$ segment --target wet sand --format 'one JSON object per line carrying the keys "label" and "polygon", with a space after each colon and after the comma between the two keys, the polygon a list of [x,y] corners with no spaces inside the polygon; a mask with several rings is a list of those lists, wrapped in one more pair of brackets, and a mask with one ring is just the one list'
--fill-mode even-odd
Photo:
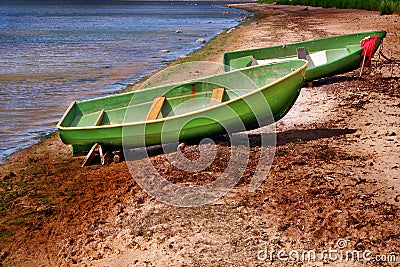
{"label": "wet sand", "polygon": [[[271,259],[260,257],[260,251],[295,251],[337,249],[338,240],[345,242],[344,250],[371,251],[373,256],[396,255],[399,264],[400,223],[399,218],[400,187],[398,180],[400,176],[399,112],[400,104],[400,66],[395,66],[392,75],[389,64],[375,65],[375,59],[373,66],[365,71],[363,79],[357,79],[359,71],[315,81],[312,87],[303,88],[300,97],[290,112],[276,124],[277,144],[274,162],[264,184],[251,194],[248,190],[259,154],[258,135],[254,132],[250,156],[250,163],[238,185],[227,195],[216,203],[196,208],[178,208],[162,204],[150,197],[135,183],[124,162],[105,166],[95,165],[80,169],[81,158],[72,158],[68,149],[55,135],[41,143],[14,155],[8,162],[0,167],[2,205],[0,251],[0,263],[20,266],[69,266],[75,264],[82,266],[245,266],[268,265]],[[400,27],[398,15],[379,16],[378,12],[315,8],[309,7],[247,4],[239,6],[257,13],[258,17],[214,39],[202,50],[191,55],[191,59],[199,58],[220,63],[224,51],[280,44],[348,33],[382,29],[388,32],[384,42],[384,54],[400,61]],[[223,171],[224,159],[216,159],[221,167],[212,173],[190,176],[167,165],[164,154],[152,156],[155,167],[165,173],[167,179],[175,182],[195,185],[215,179]],[[330,266],[366,266],[360,261],[328,261]],[[291,265],[323,266],[321,261],[290,262]],[[189,158],[197,155],[196,145],[185,147],[185,153]],[[229,153],[229,145],[222,140],[217,146],[221,154]],[[275,256],[273,266],[287,266]],[[367,266],[383,266],[379,261],[369,261]]]}

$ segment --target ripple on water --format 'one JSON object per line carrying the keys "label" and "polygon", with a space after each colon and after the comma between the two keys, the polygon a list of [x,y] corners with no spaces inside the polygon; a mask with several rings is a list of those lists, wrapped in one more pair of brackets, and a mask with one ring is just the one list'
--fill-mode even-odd
{"label": "ripple on water", "polygon": [[[112,94],[149,73],[182,55],[202,47],[195,41],[199,38],[210,39],[224,29],[239,24],[235,21],[240,11],[230,10],[229,14],[221,15],[227,8],[219,6],[212,6],[216,2],[200,3],[195,6],[189,2],[121,2],[109,0],[98,0],[106,5],[89,5],[82,1],[77,5],[70,4],[66,1],[41,1],[40,5],[32,1],[19,5],[13,0],[3,0],[0,9],[0,93],[0,159],[19,149],[29,146],[45,135],[55,130],[55,125],[71,101],[85,99]],[[163,49],[171,50],[169,54],[159,53]],[[203,24],[211,20],[212,24]]]}

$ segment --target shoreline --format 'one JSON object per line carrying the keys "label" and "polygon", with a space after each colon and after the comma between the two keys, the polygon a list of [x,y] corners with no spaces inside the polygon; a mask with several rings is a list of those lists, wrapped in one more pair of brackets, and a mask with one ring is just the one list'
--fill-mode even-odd
{"label": "shoreline", "polygon": [[[187,63],[194,61],[199,61],[204,55],[208,53],[209,48],[207,48],[210,42],[214,43],[216,38],[221,39],[221,35],[224,35],[231,30],[241,25],[245,25],[250,22],[254,18],[254,14],[250,17],[246,17],[244,21],[216,35],[211,39],[202,47],[189,53],[182,58],[178,58],[167,63],[167,65],[158,68],[141,77],[137,82],[127,85],[123,88],[121,88],[113,93],[116,94],[124,93],[139,89],[142,84],[150,78],[168,68],[178,64]],[[55,135],[59,135],[56,128],[55,131],[42,136],[38,142],[32,144],[22,148],[14,152],[7,156],[0,158],[0,167],[12,158],[16,154],[21,153],[35,145],[39,145],[43,142]],[[244,1],[238,0],[239,3]],[[225,5],[228,7],[230,5]]]}
{"label": "shoreline", "polygon": [[[41,141],[47,135],[56,131],[56,124],[71,101],[105,96],[122,92],[128,84],[135,82],[175,60],[180,56],[200,49],[205,45],[195,40],[201,37],[206,41],[228,28],[241,23],[242,17],[250,15],[245,11],[239,10],[234,12],[216,2],[217,6],[210,3],[199,3],[198,7],[194,7],[190,3],[157,5],[152,3],[140,4],[148,19],[151,13],[166,7],[166,13],[180,13],[157,31],[143,26],[139,32],[135,25],[126,31],[122,29],[120,38],[112,39],[115,33],[121,25],[118,19],[113,19],[112,15],[121,6],[116,3],[102,19],[109,30],[102,33],[95,30],[85,42],[90,42],[90,52],[75,46],[72,41],[64,44],[65,54],[55,43],[64,41],[65,36],[57,36],[54,31],[46,35],[40,31],[34,39],[40,43],[34,50],[34,55],[26,57],[27,62],[34,59],[40,50],[43,63],[34,74],[27,66],[36,62],[23,65],[23,55],[26,49],[20,53],[6,53],[1,83],[4,90],[1,99],[4,106],[3,115],[6,123],[1,129],[0,165],[12,154]],[[64,25],[78,40],[82,40],[86,26],[74,28],[75,22]],[[125,21],[134,20],[137,14],[127,10],[138,8],[134,5],[122,5],[121,12],[130,12],[127,18],[119,18]],[[18,6],[26,21],[34,14],[41,14],[41,7],[33,5],[31,12],[24,14],[24,6]],[[51,18],[56,15],[49,11],[39,15],[38,22],[42,27],[47,28],[45,17]],[[37,94],[35,98],[25,104],[24,91]],[[30,47],[28,39],[20,38],[14,50],[24,45]],[[76,17],[95,24],[98,16]],[[64,10],[70,15],[74,17],[74,7],[67,5]],[[53,95],[47,97],[45,87],[52,87]],[[25,34],[30,36],[36,32],[28,26]],[[100,39],[108,40],[104,45],[96,46]],[[6,5],[4,9],[12,13],[14,9]],[[20,27],[18,23],[13,23],[6,27]],[[44,46],[45,41],[50,39],[54,41]],[[132,39],[141,37],[145,43]],[[83,61],[75,59],[83,54]],[[64,54],[53,58],[51,54]],[[95,8],[94,13],[102,12]],[[19,36],[20,32],[16,31],[15,36]],[[101,55],[93,59],[94,55]],[[65,60],[65,64],[58,62]],[[164,38],[161,43],[159,38]]]}
{"label": "shoreline", "polygon": [[[366,249],[382,254],[396,252],[398,241],[399,189],[397,179],[400,165],[398,158],[399,151],[397,114],[400,96],[394,80],[388,77],[388,65],[378,69],[370,69],[363,80],[354,79],[356,72],[319,80],[310,88],[303,88],[300,97],[290,112],[276,124],[278,145],[270,175],[260,189],[253,193],[247,191],[252,169],[249,169],[234,190],[217,203],[193,209],[166,206],[148,197],[133,180],[124,163],[80,168],[81,158],[72,158],[68,149],[54,133],[46,140],[15,154],[0,168],[1,194],[14,199],[2,207],[1,231],[0,262],[21,265],[27,262],[43,265],[57,265],[84,264],[91,266],[134,263],[164,265],[221,265],[259,263],[256,252],[266,247],[292,249],[306,246],[321,249],[333,246],[336,239],[345,238],[354,249]],[[394,57],[400,54],[397,15],[378,17],[377,12],[313,8],[303,11],[304,7],[249,4],[238,4],[256,14],[245,23],[241,24],[209,41],[206,46],[195,52],[193,58],[220,62],[220,55],[227,50],[233,50],[299,41],[355,31],[372,18],[376,23],[365,28],[387,27],[388,35],[385,40],[385,54]],[[153,158],[161,164],[165,160],[162,154]],[[197,177],[188,177],[189,181],[196,184]],[[400,76],[397,69],[393,76]]]}
{"label": "shoreline", "polygon": [[[246,16],[244,21],[235,26],[225,30],[222,32],[217,34],[207,42],[204,46],[197,49],[191,52],[184,57],[169,61],[166,65],[158,68],[146,74],[139,78],[137,82],[130,84],[126,85],[126,86],[115,91],[113,94],[117,94],[124,93],[139,89],[146,80],[168,68],[178,64],[191,62],[200,60],[204,55],[208,53],[207,50],[211,50],[207,48],[210,42],[214,43],[216,38],[221,39],[221,35],[225,35],[228,31],[241,25],[245,25],[248,21],[252,21],[254,14],[249,17]],[[57,129],[55,131],[47,134],[39,138],[39,141],[25,147],[21,148],[14,152],[0,159],[0,166],[7,163],[15,154],[21,153],[35,145],[38,145],[50,138],[58,134]],[[238,3],[243,2],[242,0],[239,0]],[[228,7],[230,5],[225,5]],[[185,2],[184,0],[181,2]],[[212,2],[211,0],[208,1]]]}

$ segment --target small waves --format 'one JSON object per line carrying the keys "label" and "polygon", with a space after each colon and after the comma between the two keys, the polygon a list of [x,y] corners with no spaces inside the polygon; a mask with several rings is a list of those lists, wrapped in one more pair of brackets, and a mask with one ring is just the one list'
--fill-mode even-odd
{"label": "small waves", "polygon": [[[174,2],[153,2],[79,1],[12,1],[5,0],[0,3],[0,155],[0,159],[18,150],[38,142],[43,136],[55,131],[55,125],[71,101],[85,99],[112,94],[121,90],[128,84],[136,81],[145,75],[163,66],[182,55],[191,52],[203,46],[195,41],[199,38],[208,40],[225,29],[236,25],[240,11],[229,9],[212,2]],[[171,53],[160,53],[165,49]]]}

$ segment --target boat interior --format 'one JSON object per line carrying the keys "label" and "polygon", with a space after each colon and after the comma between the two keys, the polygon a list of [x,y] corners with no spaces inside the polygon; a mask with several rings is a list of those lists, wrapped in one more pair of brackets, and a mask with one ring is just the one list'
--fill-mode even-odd
{"label": "boat interior", "polygon": [[297,55],[293,54],[284,57],[272,58],[259,58],[252,56],[246,56],[230,60],[230,66],[234,69],[258,65],[262,65],[285,61],[289,60],[304,59],[308,60],[308,69],[309,69],[323,65],[333,62],[350,54],[351,54],[360,49],[359,45],[347,45],[346,47],[342,48],[329,49],[325,50],[310,52],[304,47],[297,47]]}
{"label": "boat interior", "polygon": [[304,61],[297,60],[289,63],[282,63],[253,67],[238,71],[234,71],[220,75],[210,76],[200,79],[176,84],[172,84],[116,95],[91,100],[76,102],[72,103],[66,112],[60,123],[60,127],[94,127],[110,125],[118,125],[130,123],[145,122],[151,122],[160,119],[194,112],[212,107],[224,102],[235,99],[246,94],[267,86],[272,83],[291,73],[298,68],[304,66]]}
{"label": "boat interior", "polygon": [[[121,105],[119,104],[109,108],[106,106],[102,109],[92,112],[85,112],[85,107],[80,103],[76,103],[70,113],[73,117],[69,127],[86,127],[91,126],[114,125],[144,121],[150,121],[183,114],[196,111],[217,105],[221,103],[245,94],[251,91],[251,89],[234,90],[230,90],[212,84],[213,88],[210,90],[196,92],[195,89],[188,94],[168,96],[168,94],[154,97],[145,101],[139,95],[138,98],[143,100],[139,103],[135,103],[136,98],[132,98],[129,102],[126,102]],[[176,88],[177,91],[181,91],[186,88]],[[195,83],[192,88],[196,88]]]}

